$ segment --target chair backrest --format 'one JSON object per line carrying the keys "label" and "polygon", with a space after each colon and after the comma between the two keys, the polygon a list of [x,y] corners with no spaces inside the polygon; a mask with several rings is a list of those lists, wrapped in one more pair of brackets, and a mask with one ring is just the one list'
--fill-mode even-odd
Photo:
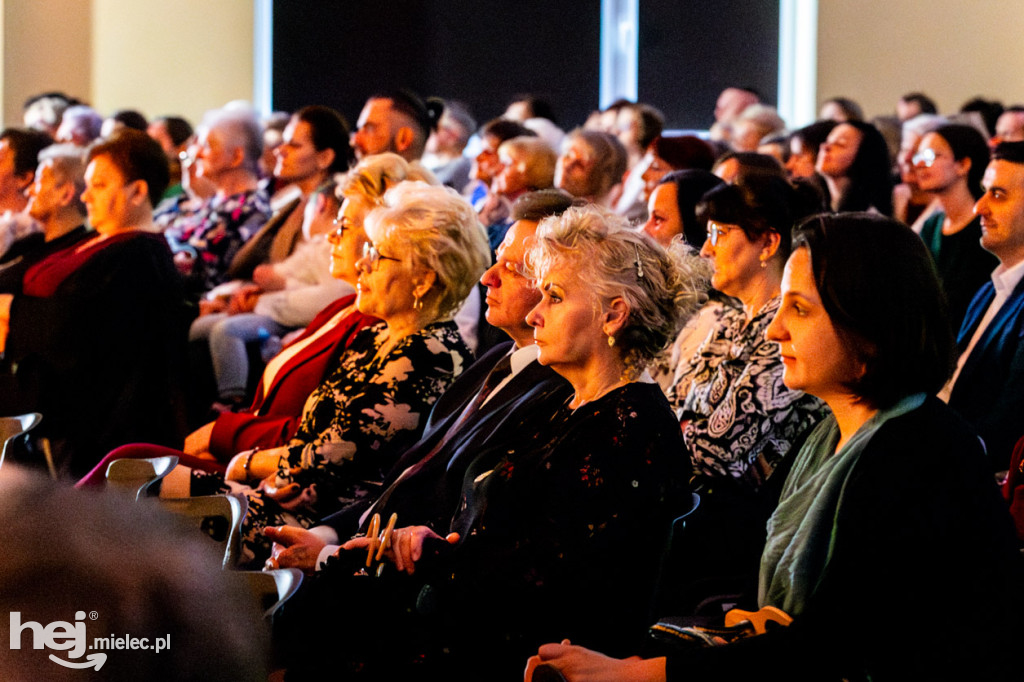
{"label": "chair backrest", "polygon": [[1,466],[7,453],[10,442],[15,438],[27,432],[36,426],[42,419],[42,414],[33,412],[16,416],[8,417],[0,417],[0,442],[2,442],[2,450],[0,450],[0,464]]}
{"label": "chair backrest", "polygon": [[248,510],[248,500],[242,495],[212,495],[186,498],[160,498],[160,504],[166,509],[185,518],[195,525],[206,535],[221,546],[224,552],[223,568],[234,568],[238,563],[241,550],[241,528]]}
{"label": "chair backrest", "polygon": [[650,621],[654,622],[663,615],[662,611],[672,608],[677,585],[680,575],[679,569],[681,562],[685,561],[685,552],[684,547],[687,527],[700,505],[700,495],[693,491],[689,509],[673,520],[662,555],[650,611]]}
{"label": "chair backrest", "polygon": [[106,473],[107,488],[123,491],[136,499],[140,499],[146,496],[152,485],[168,474],[178,463],[178,456],[169,455],[155,458],[129,458],[113,460],[108,466]]}
{"label": "chair backrest", "polygon": [[274,614],[300,587],[304,575],[298,568],[284,568],[265,571],[238,571],[239,575],[243,576],[252,592],[264,610],[264,616],[270,619]]}

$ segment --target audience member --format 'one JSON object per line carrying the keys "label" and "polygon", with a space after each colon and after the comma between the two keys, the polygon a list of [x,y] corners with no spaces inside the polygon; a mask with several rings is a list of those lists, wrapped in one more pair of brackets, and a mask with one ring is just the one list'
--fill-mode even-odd
{"label": "audience member", "polygon": [[62,116],[60,125],[57,130],[55,138],[57,142],[71,143],[81,147],[87,146],[100,137],[103,119],[95,110],[86,105],[78,104],[67,108]]}
{"label": "audience member", "polygon": [[718,141],[728,144],[731,140],[732,131],[731,127],[736,118],[749,106],[760,103],[760,96],[752,87],[727,87],[720,94],[716,101],[714,112],[715,121],[710,131],[712,141]]}
{"label": "audience member", "polygon": [[359,116],[356,129],[351,136],[351,145],[357,159],[362,159],[369,155],[385,152],[397,153],[408,161],[418,161],[424,153],[428,139],[442,114],[444,105],[440,100],[432,99],[425,102],[409,90],[397,90],[372,96],[368,99]]}
{"label": "audience member", "polygon": [[718,158],[711,170],[714,174],[730,184],[740,183],[753,176],[769,176],[781,178],[786,178],[786,172],[778,160],[770,156],[753,152],[729,152]]}
{"label": "audience member", "polygon": [[935,103],[932,99],[920,92],[913,92],[904,95],[898,100],[896,108],[897,116],[901,123],[921,114],[938,114],[938,109]]}
{"label": "audience member", "polygon": [[67,108],[79,102],[61,92],[46,92],[29,97],[23,105],[23,125],[27,128],[47,133],[52,139],[56,139],[57,130],[61,122],[62,115]]}
{"label": "audience member", "polygon": [[816,122],[795,131],[790,135],[790,144],[789,154],[785,167],[790,179],[805,178],[814,178],[816,174],[816,163],[820,147],[826,140],[829,134],[838,123],[827,120]]}
{"label": "audience member", "polygon": [[158,142],[168,158],[171,178],[169,186],[164,195],[163,201],[178,196],[183,193],[180,155],[186,150],[194,132],[192,126],[186,119],[176,116],[163,116],[155,119],[148,125],[146,132]]}
{"label": "audience member", "polygon": [[275,209],[273,215],[245,244],[235,255],[227,272],[227,279],[250,280],[255,269],[260,264],[281,262],[291,253],[301,237],[301,227],[305,203],[311,193],[326,181],[331,174],[346,171],[352,153],[348,143],[348,128],[343,118],[332,108],[315,105],[305,107],[293,114],[284,132],[283,143],[274,151],[277,159],[274,172],[276,179],[286,185],[293,185],[298,191],[298,195]]}
{"label": "audience member", "polygon": [[819,152],[816,169],[824,176],[831,199],[833,212],[872,210],[888,216],[892,211],[892,187],[889,173],[890,165],[888,149],[884,139],[875,127],[867,123],[855,121],[838,124],[831,132]]}
{"label": "audience member", "polygon": [[1001,102],[997,100],[987,100],[981,97],[975,97],[964,103],[961,107],[960,112],[965,113],[977,112],[980,116],[985,126],[985,134],[990,138],[996,135],[996,128],[998,119],[1005,110]]}
{"label": "audience member", "polygon": [[479,134],[481,143],[480,151],[474,158],[470,171],[471,182],[462,192],[479,213],[483,208],[490,196],[492,183],[502,170],[498,149],[503,142],[516,137],[537,135],[533,132],[515,121],[499,118],[490,121],[484,125]]}
{"label": "audience member", "polygon": [[30,129],[7,128],[0,132],[0,258],[11,259],[18,257],[32,242],[25,242],[26,238],[41,232],[41,226],[24,211],[27,204],[27,192],[33,182],[40,151],[53,142],[46,133]]}
{"label": "audience member", "polygon": [[85,166],[82,150],[74,145],[52,145],[39,152],[39,165],[28,191],[27,215],[39,225],[42,231],[22,238],[0,260],[0,292],[14,294],[22,293],[22,280],[29,267],[51,254],[76,244],[87,236],[84,205],[80,197],[85,188],[84,174]]}
{"label": "audience member", "polygon": [[[296,433],[307,398],[334,370],[333,363],[346,349],[359,330],[377,323],[378,319],[358,312],[355,293],[342,297],[324,309],[299,337],[269,362],[258,385],[252,406],[246,412],[224,412],[214,420],[197,429],[186,438],[184,452],[174,452],[187,467],[224,472],[225,464],[238,452],[279,447],[288,443]],[[338,189],[342,204],[329,239],[332,246],[330,270],[332,276],[355,287],[358,277],[357,265],[368,238],[364,229],[364,219],[371,210],[382,205],[385,192],[404,180],[420,179],[419,172],[394,153],[369,156],[344,176]],[[148,444],[116,449],[78,483],[79,487],[102,485],[108,462],[119,457],[151,457],[163,454]]]}
{"label": "audience member", "polygon": [[481,221],[486,227],[492,252],[503,242],[505,233],[512,223],[511,210],[513,201],[527,192],[551,188],[553,184],[557,155],[544,141],[537,137],[522,136],[510,139],[501,144],[498,150],[501,170],[493,180],[491,196],[479,212]]}
{"label": "audience member", "polygon": [[129,128],[142,131],[147,133],[149,124],[144,115],[137,111],[129,109],[122,109],[116,111],[102,122],[100,137],[104,138],[108,138],[116,132],[125,128]]}
{"label": "audience member", "polygon": [[[761,560],[758,606],[774,606],[794,617],[791,625],[731,642],[706,631],[709,645],[675,649],[662,658],[614,659],[566,642],[542,646],[533,664],[548,662],[571,682],[600,679],[661,680],[722,680],[758,676],[786,680],[861,679],[1011,680],[1019,676],[1014,647],[1020,635],[1020,560],[1011,523],[985,469],[977,436],[950,410],[930,396],[949,373],[952,347],[939,284],[923,244],[907,228],[883,217],[863,215],[816,216],[797,230],[783,285],[785,302],[767,332],[783,349],[786,385],[825,399],[833,413],[813,431],[798,455],[772,519]],[[900,628],[900,636],[880,636],[880,630],[897,627],[902,613],[915,613],[920,627]]]}
{"label": "audience member", "polygon": [[994,135],[989,142],[991,147],[994,148],[1003,142],[1013,142],[1024,141],[1024,105],[1014,105],[1007,108],[1000,116],[997,121]]}
{"label": "audience member", "polygon": [[303,239],[286,259],[280,263],[261,265],[254,270],[253,283],[243,285],[233,292],[223,312],[202,315],[191,324],[189,342],[208,342],[217,393],[216,411],[241,409],[253,398],[248,387],[250,372],[248,344],[258,344],[263,358],[274,354],[273,347],[290,331],[310,324],[320,311],[337,299],[354,291],[350,284],[332,277],[330,272],[331,248],[327,235],[332,231],[340,205],[333,182],[328,182],[312,194],[306,204],[302,229]]}
{"label": "audience member", "polygon": [[974,127],[962,125],[944,125],[924,136],[913,158],[917,183],[920,189],[933,195],[939,206],[924,222],[920,234],[935,261],[948,306],[948,316],[954,331],[959,329],[968,305],[980,286],[987,282],[992,271],[999,263],[995,256],[982,248],[980,241],[982,237],[981,218],[974,213],[975,202],[983,194],[982,179],[989,157],[989,149],[983,136]]}
{"label": "audience member", "polygon": [[822,105],[818,116],[819,120],[826,121],[833,121],[837,123],[841,123],[849,121],[864,121],[863,109],[858,103],[851,99],[843,97],[835,97],[825,101]]}
{"label": "audience member", "polygon": [[753,104],[744,109],[742,113],[733,120],[730,141],[732,149],[739,152],[757,152],[760,141],[767,136],[781,132],[786,128],[785,123],[774,107],[762,104]]}
{"label": "audience member", "polygon": [[[200,125],[197,140],[196,175],[212,184],[216,193],[193,214],[180,217],[164,233],[175,255],[175,262],[185,279],[187,291],[194,300],[226,281],[233,260],[245,244],[270,218],[270,209],[265,196],[257,190],[257,164],[261,154],[261,129],[255,114],[250,111],[219,109],[207,113]],[[218,312],[227,306],[225,301],[204,302],[201,313]]]}
{"label": "audience member", "polygon": [[[705,170],[690,169],[668,173],[656,186],[650,197],[648,211],[649,217],[642,229],[665,248],[680,240],[695,250],[706,240],[706,222],[697,218],[696,208],[705,193],[725,183],[721,179]],[[705,289],[708,299],[690,319],[679,333],[671,346],[657,358],[650,369],[652,376],[667,393],[676,380],[676,368],[682,366],[682,361],[693,356],[702,342],[706,339],[713,329],[719,326],[726,307],[735,307],[728,302],[732,300],[710,287],[711,263],[705,260],[707,285]]]}
{"label": "audience member", "polygon": [[183,315],[180,283],[164,238],[151,232],[152,209],[168,182],[166,159],[158,144],[144,133],[128,129],[89,149],[84,200],[96,236],[35,263],[25,275],[22,295],[0,294],[0,347],[16,376],[17,390],[11,401],[20,405],[18,412],[40,411],[46,419],[35,431],[50,439],[56,459],[73,475],[85,474],[110,448],[140,440],[168,445],[180,444],[183,433],[182,395],[179,382],[183,368]]}
{"label": "audience member", "polygon": [[621,193],[622,177],[626,170],[626,152],[619,140],[611,134],[577,129],[567,136],[557,163],[555,173],[555,186],[582,200],[606,207],[613,206]]}
{"label": "audience member", "polygon": [[924,135],[949,122],[943,117],[932,114],[921,114],[902,123],[901,143],[897,158],[898,182],[893,189],[893,217],[909,226],[919,234],[924,222],[937,208],[935,197],[922,190],[918,185],[913,158]]}
{"label": "audience member", "polygon": [[992,469],[998,471],[1006,468],[1014,445],[1022,433],[1020,416],[1024,410],[1024,345],[1020,342],[1024,333],[1024,225],[1024,142],[1008,142],[998,145],[985,171],[982,183],[985,191],[973,209],[981,220],[981,245],[998,258],[1001,264],[991,274],[992,281],[981,287],[968,308],[957,338],[959,357],[954,374],[940,395],[975,428],[982,437]]}
{"label": "audience member", "polygon": [[466,105],[455,101],[447,101],[436,128],[430,135],[426,144],[426,153],[423,160],[425,166],[432,171],[441,183],[451,187],[461,193],[469,183],[472,160],[463,154],[469,140],[476,130],[477,124]]}
{"label": "audience member", "polygon": [[652,159],[646,152],[653,141],[660,136],[664,126],[664,117],[662,113],[650,105],[638,103],[628,105],[620,109],[614,134],[623,145],[627,153],[627,168],[623,182],[623,190],[614,207],[615,212],[637,222],[641,222],[646,219],[646,203],[644,175]]}
{"label": "audience member", "polygon": [[673,171],[692,169],[710,171],[714,163],[714,153],[710,145],[694,135],[674,135],[670,134],[656,137],[648,147],[649,163],[642,176],[645,183],[643,197],[648,200],[655,187],[666,174]]}

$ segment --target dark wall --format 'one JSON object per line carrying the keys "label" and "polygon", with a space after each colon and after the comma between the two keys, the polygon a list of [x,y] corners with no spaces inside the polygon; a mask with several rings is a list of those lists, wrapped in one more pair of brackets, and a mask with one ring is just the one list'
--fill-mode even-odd
{"label": "dark wall", "polygon": [[661,109],[666,117],[668,127],[706,129],[714,122],[713,113],[717,96],[724,88],[734,85],[755,87],[766,103],[775,104],[777,88],[779,7],[775,2],[751,2],[747,0],[716,0],[712,3],[674,0],[640,0],[639,61],[638,98]]}
{"label": "dark wall", "polygon": [[291,111],[311,102],[335,106],[354,124],[364,100],[376,91],[405,86],[425,96],[433,95],[467,102],[481,124],[501,114],[515,94],[529,91],[551,99],[562,127],[575,127],[598,105],[600,3],[593,0],[517,0],[513,2],[470,2],[466,0],[415,0],[364,2],[332,2],[325,0],[276,1],[274,8],[274,109]]}
{"label": "dark wall", "polygon": [[[274,3],[274,109],[292,111],[306,104],[321,103],[336,107],[354,124],[364,100],[376,91],[406,86],[423,95],[459,99],[469,104],[481,124],[502,113],[516,93],[531,92],[550,98],[563,129],[580,125],[598,104],[599,82],[600,0],[525,0],[484,2],[464,0],[390,0],[280,0]],[[743,0],[717,0],[713,3],[678,0],[640,0],[639,98],[664,110],[670,127],[706,128],[711,124],[715,100],[721,89],[732,84],[755,86],[772,103],[777,89],[778,3]]]}

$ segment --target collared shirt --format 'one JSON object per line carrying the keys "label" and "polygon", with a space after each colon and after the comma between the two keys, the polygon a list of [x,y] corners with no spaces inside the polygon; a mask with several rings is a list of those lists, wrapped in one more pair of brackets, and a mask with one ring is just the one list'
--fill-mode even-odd
{"label": "collared shirt", "polygon": [[964,352],[959,356],[956,369],[953,375],[937,396],[942,400],[948,403],[953,387],[963,367],[990,324],[1016,287],[1024,276],[1024,260],[1008,268],[1000,265],[993,271],[991,278],[995,291],[995,295]]}

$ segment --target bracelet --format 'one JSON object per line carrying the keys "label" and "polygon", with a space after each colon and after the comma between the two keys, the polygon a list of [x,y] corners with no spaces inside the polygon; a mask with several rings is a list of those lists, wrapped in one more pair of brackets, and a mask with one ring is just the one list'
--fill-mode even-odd
{"label": "bracelet", "polygon": [[255,455],[261,449],[257,446],[251,450],[247,456],[243,465],[243,471],[247,478],[250,474],[250,469],[252,461]]}

